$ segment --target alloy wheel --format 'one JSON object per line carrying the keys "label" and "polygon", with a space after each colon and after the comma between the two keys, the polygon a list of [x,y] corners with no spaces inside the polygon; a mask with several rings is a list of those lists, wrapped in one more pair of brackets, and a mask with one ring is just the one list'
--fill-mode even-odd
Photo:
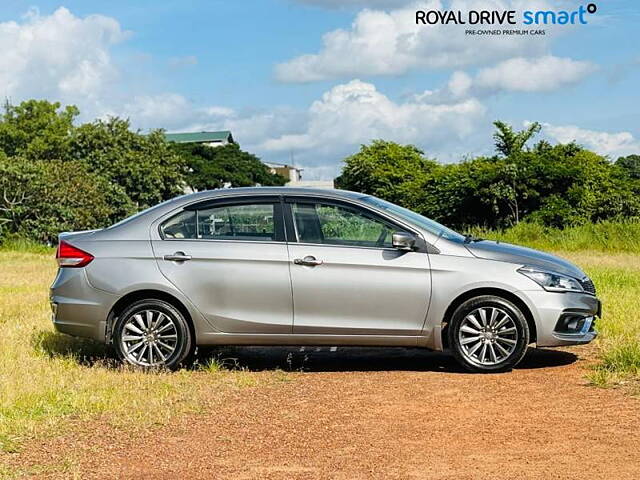
{"label": "alloy wheel", "polygon": [[160,366],[166,364],[175,352],[178,344],[178,331],[173,319],[164,313],[156,310],[142,310],[131,315],[124,323],[120,341],[123,353],[131,363],[143,366]]}
{"label": "alloy wheel", "polygon": [[519,335],[516,323],[509,313],[500,307],[484,306],[475,309],[465,316],[461,323],[458,333],[458,339],[462,354],[473,363],[485,366],[491,366],[501,363],[513,353],[517,346]]}

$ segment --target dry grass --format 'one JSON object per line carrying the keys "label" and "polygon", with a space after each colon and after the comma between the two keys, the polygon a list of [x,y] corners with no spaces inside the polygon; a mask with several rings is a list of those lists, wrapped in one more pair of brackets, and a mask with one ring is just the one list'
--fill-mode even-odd
{"label": "dry grass", "polygon": [[138,428],[165,422],[173,416],[203,410],[219,393],[260,383],[280,380],[283,376],[282,372],[255,373],[239,370],[231,370],[212,361],[205,366],[175,373],[161,372],[151,373],[115,366],[102,345],[57,334],[52,329],[48,300],[48,288],[54,277],[56,267],[51,254],[0,251],[0,377],[0,451],[10,452],[18,449],[25,440],[59,431],[70,420],[104,416],[110,423]]}

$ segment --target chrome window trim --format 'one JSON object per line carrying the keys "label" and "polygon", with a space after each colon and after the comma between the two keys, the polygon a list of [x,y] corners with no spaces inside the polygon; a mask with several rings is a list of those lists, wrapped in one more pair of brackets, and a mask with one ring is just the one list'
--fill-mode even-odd
{"label": "chrome window trim", "polygon": [[[257,243],[287,244],[284,214],[282,206],[282,195],[264,194],[238,195],[237,197],[233,195],[227,195],[202,199],[182,205],[172,210],[153,222],[151,228],[152,231],[156,231],[161,241],[175,241],[182,242],[186,241],[227,242],[256,244]],[[268,203],[274,205],[274,235],[278,234],[275,222],[276,206],[280,204],[280,211],[282,227],[284,233],[283,240],[242,240],[220,239],[187,238],[183,239],[169,238],[165,238],[162,229],[162,225],[169,220],[183,212],[192,210],[195,205],[219,201],[223,204],[233,204],[234,199],[241,200],[240,205],[245,204],[250,204],[251,198],[256,198],[258,204],[263,203]],[[197,220],[198,210],[195,210]],[[268,199],[272,201],[264,201]],[[155,240],[152,236],[151,240]]]}
{"label": "chrome window trim", "polygon": [[227,243],[245,243],[254,245],[259,243],[262,244],[271,244],[284,245],[288,242],[282,241],[271,241],[259,240],[255,241],[249,240],[242,240],[220,239],[175,239],[163,238],[162,241],[171,242],[204,242]]}

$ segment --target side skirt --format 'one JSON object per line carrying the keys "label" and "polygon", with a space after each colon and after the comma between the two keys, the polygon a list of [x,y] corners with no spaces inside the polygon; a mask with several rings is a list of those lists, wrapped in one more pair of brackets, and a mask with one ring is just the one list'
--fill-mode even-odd
{"label": "side skirt", "polygon": [[197,339],[197,345],[270,345],[274,346],[281,345],[311,345],[332,346],[336,345],[395,346],[404,346],[408,347],[425,346],[422,336],[391,336],[369,335],[333,335],[311,334],[288,334],[284,335],[274,334],[238,334],[216,333],[205,333],[199,335]]}

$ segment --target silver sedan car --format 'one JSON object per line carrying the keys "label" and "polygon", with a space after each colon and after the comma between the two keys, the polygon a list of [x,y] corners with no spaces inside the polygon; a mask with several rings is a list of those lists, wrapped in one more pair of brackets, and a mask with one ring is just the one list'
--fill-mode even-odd
{"label": "silver sedan car", "polygon": [[349,345],[421,347],[438,351],[449,350],[466,369],[482,372],[506,371],[519,363],[531,343],[546,347],[587,343],[595,338],[594,322],[601,309],[592,281],[579,268],[563,259],[531,249],[465,236],[409,210],[369,195],[345,191],[266,187],[207,191],[176,198],[144,211],[104,230],[60,234],[57,258],[59,269],[50,292],[54,326],[60,332],[112,344],[121,360],[137,366],[177,368],[189,358],[197,345]]}

